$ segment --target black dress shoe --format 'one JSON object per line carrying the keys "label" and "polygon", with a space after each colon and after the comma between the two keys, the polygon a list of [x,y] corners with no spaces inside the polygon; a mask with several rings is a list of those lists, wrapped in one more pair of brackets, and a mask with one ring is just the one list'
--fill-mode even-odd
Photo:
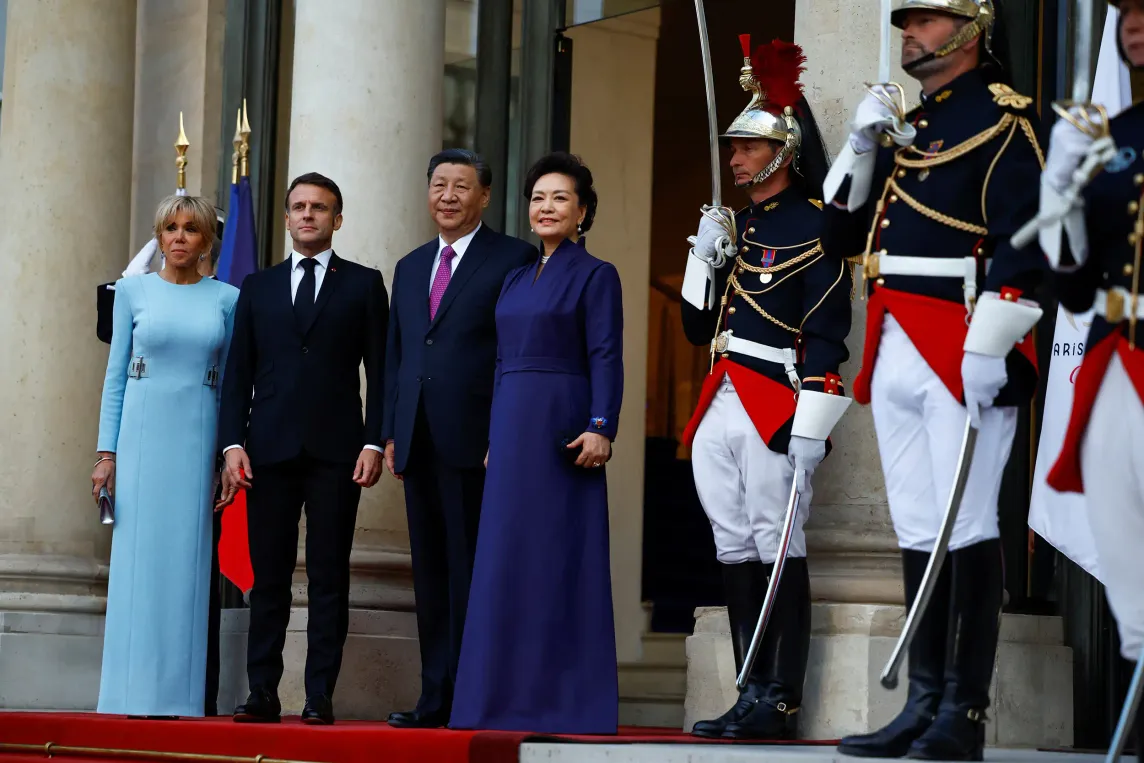
{"label": "black dress shoe", "polygon": [[449,718],[449,712],[442,710],[427,712],[412,710],[414,711],[397,712],[391,713],[386,722],[391,726],[397,728],[442,728],[446,726]]}
{"label": "black dress shoe", "polygon": [[301,717],[302,723],[308,725],[333,725],[335,721],[331,700],[326,695],[317,695],[307,698]]}
{"label": "black dress shoe", "polygon": [[250,694],[245,704],[239,706],[234,710],[233,721],[240,723],[279,723],[281,719],[281,705],[277,696],[265,689],[253,689]]}
{"label": "black dress shoe", "polygon": [[771,695],[768,687],[764,687],[755,695],[749,711],[740,720],[727,723],[722,738],[741,740],[791,740],[797,738],[797,725],[795,719],[798,708],[791,708],[784,702]]}
{"label": "black dress shoe", "polygon": [[921,737],[912,744],[906,758],[917,760],[942,761],[983,761],[983,755],[985,736],[985,717],[984,712],[954,708],[947,709],[943,708],[933,723]]}

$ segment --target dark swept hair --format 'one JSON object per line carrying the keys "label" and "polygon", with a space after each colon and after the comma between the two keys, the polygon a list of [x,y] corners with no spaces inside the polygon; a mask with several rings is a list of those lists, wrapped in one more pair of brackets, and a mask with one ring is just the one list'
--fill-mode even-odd
{"label": "dark swept hair", "polygon": [[310,172],[299,176],[294,179],[287,190],[284,203],[285,208],[288,213],[290,196],[298,185],[313,185],[329,191],[335,196],[335,206],[333,211],[335,216],[341,214],[343,209],[343,198],[339,187],[334,181],[325,176],[315,172]]}
{"label": "dark swept hair", "polygon": [[453,148],[444,150],[434,155],[430,160],[427,173],[427,180],[431,181],[435,170],[443,164],[452,164],[472,167],[476,172],[480,185],[484,188],[490,188],[493,182],[493,176],[491,168],[488,164],[478,153],[465,149]]}
{"label": "dark swept hair", "polygon": [[580,229],[585,233],[590,229],[595,217],[598,201],[597,193],[593,185],[592,173],[579,157],[565,152],[552,152],[539,159],[529,170],[526,176],[524,187],[524,198],[530,199],[535,185],[540,178],[546,175],[555,173],[564,175],[573,179],[576,194],[581,205],[586,207],[586,213]]}

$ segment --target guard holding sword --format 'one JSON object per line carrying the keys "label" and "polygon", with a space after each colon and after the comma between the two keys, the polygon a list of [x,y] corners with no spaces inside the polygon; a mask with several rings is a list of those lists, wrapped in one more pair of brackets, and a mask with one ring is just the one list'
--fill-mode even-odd
{"label": "guard holding sword", "polygon": [[[697,492],[712,527],[723,574],[736,668],[743,671],[757,626],[761,636],[739,682],[740,700],[720,718],[697,722],[692,732],[698,736],[743,739],[784,739],[795,738],[810,639],[810,596],[803,525],[809,512],[812,473],[828,452],[828,435],[851,401],[845,396],[838,368],[849,356],[844,342],[850,328],[851,268],[840,258],[825,253],[819,240],[822,218],[820,192],[827,165],[824,147],[798,81],[805,61],[800,47],[779,41],[751,50],[749,36],[740,37],[745,58],[739,82],[752,99],[719,140],[730,149],[735,185],[746,193],[751,205],[733,215],[718,203],[704,209],[686,268],[682,319],[687,338],[694,344],[711,346],[713,365],[683,439],[690,445]],[[770,623],[760,624],[760,613],[767,609]],[[773,575],[772,598],[764,602]]]}
{"label": "guard holding sword", "polygon": [[[1061,117],[1052,130],[1049,153],[1041,185],[1041,218],[1049,222],[1038,226],[1040,244],[1053,270],[1061,304],[1073,314],[1095,308],[1083,362],[1075,381],[1073,408],[1061,455],[1048,477],[1049,485],[1062,492],[1083,492],[1110,607],[1117,620],[1122,655],[1139,666],[1113,748],[1135,718],[1138,760],[1144,761],[1144,719],[1139,710],[1141,650],[1144,645],[1144,589],[1141,585],[1140,543],[1144,535],[1144,453],[1139,446],[1144,440],[1144,343],[1144,300],[1140,300],[1141,256],[1144,219],[1144,105],[1135,105],[1109,121],[1102,107],[1081,102],[1083,91],[1071,103],[1054,104]],[[1144,67],[1144,0],[1109,0],[1119,10],[1118,47],[1123,60],[1137,72]]]}
{"label": "guard holding sword", "polygon": [[893,82],[874,85],[857,110],[850,135],[825,184],[829,224],[823,240],[833,256],[857,256],[864,269],[867,325],[862,369],[853,389],[856,401],[871,404],[892,520],[901,547],[906,600],[913,605],[903,641],[884,685],[893,687],[904,644],[908,642],[909,690],[905,708],[886,728],[841,740],[839,752],[860,757],[904,757],[927,760],[980,760],[1005,585],[997,514],[1000,485],[1017,427],[1018,407],[1030,401],[1038,378],[1030,331],[1043,312],[1031,298],[1045,271],[1036,247],[1018,252],[1008,241],[1018,227],[1035,214],[1042,155],[1033,125],[1032,99],[1014,92],[990,45],[996,13],[993,0],[896,0],[890,21],[902,31],[902,66],[922,87],[921,106],[907,113],[903,89]]}

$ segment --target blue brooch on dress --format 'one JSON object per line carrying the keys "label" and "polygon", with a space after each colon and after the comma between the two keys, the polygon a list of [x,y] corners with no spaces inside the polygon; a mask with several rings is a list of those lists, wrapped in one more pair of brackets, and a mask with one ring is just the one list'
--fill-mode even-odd
{"label": "blue brooch on dress", "polygon": [[608,419],[604,417],[595,417],[590,420],[590,427],[596,429],[602,429],[606,427],[608,423]]}
{"label": "blue brooch on dress", "polygon": [[1135,149],[1131,147],[1121,147],[1115,157],[1105,165],[1106,171],[1114,173],[1123,171],[1132,165],[1137,160],[1137,153]]}

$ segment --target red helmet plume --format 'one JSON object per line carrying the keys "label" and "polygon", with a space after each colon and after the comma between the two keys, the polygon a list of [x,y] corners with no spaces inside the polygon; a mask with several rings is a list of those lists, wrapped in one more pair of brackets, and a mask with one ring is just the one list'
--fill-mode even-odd
{"label": "red helmet plume", "polygon": [[803,86],[799,81],[801,74],[806,71],[805,64],[807,59],[799,45],[776,39],[770,43],[757,46],[751,57],[751,65],[755,77],[764,96],[765,102],[779,111],[787,107],[795,108],[803,95]]}

